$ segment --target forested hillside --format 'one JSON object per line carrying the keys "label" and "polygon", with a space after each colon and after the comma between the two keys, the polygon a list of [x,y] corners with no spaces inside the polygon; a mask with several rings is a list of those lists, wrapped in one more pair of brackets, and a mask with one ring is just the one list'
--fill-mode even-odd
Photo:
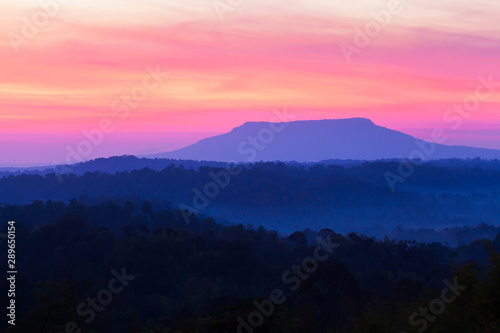
{"label": "forested hillside", "polygon": [[[210,219],[200,220],[196,218],[187,226],[177,210],[153,211],[149,203],[137,206],[129,202],[123,205],[110,202],[98,205],[86,205],[73,200],[68,206],[62,202],[36,203],[32,205],[2,207],[0,217],[16,220],[17,267],[20,273],[17,287],[18,313],[17,325],[6,332],[65,332],[68,323],[85,332],[247,332],[242,327],[253,323],[251,314],[256,311],[266,313],[258,332],[392,332],[420,328],[423,322],[411,327],[407,318],[440,295],[447,282],[467,287],[455,301],[446,305],[446,310],[429,328],[428,332],[496,332],[500,318],[497,314],[500,291],[499,260],[492,248],[500,249],[500,236],[492,243],[479,241],[454,249],[435,243],[398,242],[387,238],[381,241],[358,234],[341,235],[331,230],[296,232],[283,238],[275,231],[239,225],[222,227]],[[89,298],[107,300],[102,294],[110,286],[119,290],[105,306],[89,303]],[[116,281],[122,281],[124,287],[118,289]],[[114,285],[109,284],[115,275],[123,279],[115,279]]]}

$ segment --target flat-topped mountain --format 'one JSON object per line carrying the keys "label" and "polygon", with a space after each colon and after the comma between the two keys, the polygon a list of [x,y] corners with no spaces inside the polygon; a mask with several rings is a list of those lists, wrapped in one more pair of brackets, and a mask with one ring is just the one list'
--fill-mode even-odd
{"label": "flat-topped mountain", "polygon": [[426,143],[409,135],[374,124],[371,120],[363,118],[351,118],[349,119],[298,121],[285,123],[249,122],[242,125],[225,134],[205,139],[187,147],[171,152],[152,155],[147,157],[194,160],[251,162],[260,161],[283,161],[316,162],[331,159],[344,159],[367,160],[418,157],[426,159],[463,158],[472,158],[479,157],[485,159],[500,158],[500,151],[497,150]]}

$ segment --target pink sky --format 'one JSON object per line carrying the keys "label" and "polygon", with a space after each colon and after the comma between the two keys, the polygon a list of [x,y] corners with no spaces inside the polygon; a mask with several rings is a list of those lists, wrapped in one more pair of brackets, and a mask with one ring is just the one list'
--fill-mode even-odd
{"label": "pink sky", "polygon": [[[391,21],[347,62],[340,47],[344,43],[354,44],[355,29],[373,23],[372,12],[386,9],[391,1],[367,0],[345,4],[334,1],[274,1],[246,0],[225,13],[222,21],[210,0],[175,1],[153,0],[64,1],[32,36],[23,35],[24,21],[45,15],[38,2],[27,0],[7,0],[0,3],[0,10],[7,15],[0,19],[0,30],[4,36],[0,41],[0,164],[48,163],[64,161],[68,146],[73,147],[86,138],[82,132],[98,128],[102,119],[110,119],[114,127],[86,158],[172,150],[217,133],[223,133],[247,121],[271,121],[274,110],[285,107],[299,119],[314,119],[360,117],[371,118],[376,124],[399,130],[425,139],[434,128],[452,128],[442,117],[446,110],[473,94],[479,83],[478,78],[491,76],[500,83],[500,35],[498,27],[500,4],[493,0],[400,1],[400,12],[391,15]],[[500,149],[500,87],[451,133],[448,143]],[[122,118],[111,105],[140,85],[148,73],[147,68],[159,68],[169,74]],[[18,45],[13,48],[12,39],[17,37]]]}

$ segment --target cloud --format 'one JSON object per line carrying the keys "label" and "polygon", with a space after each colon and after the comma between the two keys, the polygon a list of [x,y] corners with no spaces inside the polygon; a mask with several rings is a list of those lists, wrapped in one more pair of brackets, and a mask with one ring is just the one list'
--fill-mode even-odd
{"label": "cloud", "polygon": [[[387,1],[377,0],[348,4],[320,0],[316,2],[283,1],[269,2],[248,0],[228,14],[227,20],[221,23],[209,1],[196,1],[185,4],[176,1],[105,1],[71,2],[32,40],[16,54],[6,38],[0,44],[0,101],[4,107],[0,118],[6,127],[23,129],[26,133],[35,132],[41,123],[55,133],[92,124],[110,113],[111,102],[140,82],[147,66],[158,66],[172,74],[167,82],[151,95],[121,128],[159,129],[191,131],[193,126],[199,131],[223,131],[248,120],[266,120],[265,111],[285,105],[295,109],[304,118],[341,116],[348,110],[361,113],[367,109],[372,118],[403,125],[408,119],[424,124],[437,108],[421,108],[418,117],[404,112],[407,105],[449,105],[459,101],[474,88],[478,75],[499,74],[498,63],[500,37],[495,28],[500,6],[492,1],[467,2],[403,1],[404,11],[391,22],[351,64],[347,64],[339,47],[341,42],[352,43],[356,27],[362,28],[371,19],[370,12],[386,8]],[[18,33],[22,26],[20,18],[40,9],[7,1],[1,5],[1,10],[14,14],[0,23],[1,31]],[[492,119],[487,112],[476,114],[478,120]],[[500,96],[494,95],[489,102],[500,103]]]}

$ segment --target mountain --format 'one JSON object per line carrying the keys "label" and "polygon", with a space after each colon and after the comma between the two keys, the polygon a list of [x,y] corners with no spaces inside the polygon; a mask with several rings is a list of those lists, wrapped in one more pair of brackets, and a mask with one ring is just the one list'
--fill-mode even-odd
{"label": "mountain", "polygon": [[370,160],[400,158],[442,159],[449,158],[472,158],[479,157],[485,159],[500,158],[500,150],[485,149],[460,146],[450,146],[425,142],[409,135],[374,124],[371,120],[363,118],[351,118],[349,119],[298,121],[285,123],[249,122],[242,125],[225,134],[205,139],[187,147],[171,152],[152,155],[147,157],[177,159],[234,162],[281,161],[314,162],[332,159]]}

